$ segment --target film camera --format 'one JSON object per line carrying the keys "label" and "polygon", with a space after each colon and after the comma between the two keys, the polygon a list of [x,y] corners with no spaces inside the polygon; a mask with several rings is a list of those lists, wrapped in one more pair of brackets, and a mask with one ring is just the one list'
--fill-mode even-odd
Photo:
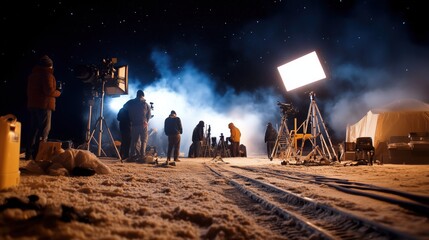
{"label": "film camera", "polygon": [[298,112],[296,108],[294,108],[292,104],[288,103],[283,103],[278,101],[277,104],[280,108],[283,115],[292,115],[297,113]]}
{"label": "film camera", "polygon": [[124,95],[128,94],[128,65],[114,66],[117,62],[117,58],[106,58],[102,60],[101,65],[80,65],[75,68],[75,74],[76,78],[80,79],[82,82],[92,84],[93,88],[97,90],[102,90],[108,95]]}

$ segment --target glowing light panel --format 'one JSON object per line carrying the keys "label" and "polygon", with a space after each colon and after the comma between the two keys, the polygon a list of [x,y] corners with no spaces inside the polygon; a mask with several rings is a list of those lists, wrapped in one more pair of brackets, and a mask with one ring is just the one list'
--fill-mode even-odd
{"label": "glowing light panel", "polygon": [[283,65],[278,67],[279,72],[287,91],[291,91],[292,90],[300,87],[326,78],[324,71],[317,55],[315,51],[312,52]]}

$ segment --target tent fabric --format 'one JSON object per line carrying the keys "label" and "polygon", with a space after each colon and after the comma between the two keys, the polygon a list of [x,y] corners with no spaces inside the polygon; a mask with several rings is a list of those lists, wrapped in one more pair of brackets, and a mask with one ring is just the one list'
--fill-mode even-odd
{"label": "tent fabric", "polygon": [[402,111],[406,112],[410,111],[411,112],[425,112],[429,111],[429,104],[427,104],[421,101],[414,99],[401,99],[403,100],[398,100],[379,108],[373,109],[371,110],[375,113],[386,112],[398,112]]}
{"label": "tent fabric", "polygon": [[371,137],[375,148],[375,159],[383,160],[389,158],[387,145],[391,136],[407,136],[411,132],[429,132],[429,104],[413,99],[408,99],[406,100],[400,100],[379,108],[368,111],[366,115],[355,124],[347,126],[346,137],[346,142],[355,142],[357,137]]}
{"label": "tent fabric", "polygon": [[374,139],[377,123],[376,125],[379,115],[380,114],[375,114],[370,111],[364,116],[364,117],[355,124],[347,127],[347,133],[346,142],[356,142],[356,138],[361,137],[370,137]]}

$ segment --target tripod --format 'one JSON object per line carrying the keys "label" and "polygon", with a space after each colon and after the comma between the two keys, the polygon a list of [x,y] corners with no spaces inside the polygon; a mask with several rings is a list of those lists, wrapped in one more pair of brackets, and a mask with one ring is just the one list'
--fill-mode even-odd
{"label": "tripod", "polygon": [[215,148],[216,152],[215,152],[213,160],[217,158],[227,157],[231,157],[230,153],[227,147],[228,142],[224,140],[224,136],[221,132],[221,135],[218,144]]}
{"label": "tripod", "polygon": [[279,104],[282,108],[282,118],[281,123],[277,137],[274,147],[270,156],[270,162],[276,155],[277,157],[277,151],[279,151],[279,154],[282,159],[289,159],[291,156],[297,158],[297,152],[295,147],[296,147],[293,141],[294,137],[294,132],[291,133],[288,128],[287,123],[287,117],[288,111],[292,110],[290,109],[286,109],[286,107],[291,107],[288,105],[284,105],[286,104],[279,103]]}
{"label": "tripod", "polygon": [[[305,135],[307,132],[309,122],[311,122],[311,136],[309,140],[312,146],[312,149],[308,155],[309,160],[312,156],[315,161],[318,155],[322,158],[332,160],[338,159],[335,151],[330,137],[316,102],[315,98],[315,94],[312,90],[309,94],[311,100],[308,113],[307,118],[303,123],[303,131]],[[304,146],[305,141],[302,141],[301,150],[301,154],[302,154]]]}
{"label": "tripod", "polygon": [[[105,125],[109,135],[111,142],[114,147],[116,154],[121,161],[122,163],[122,160],[119,152],[116,146],[112,135],[103,115],[104,109],[104,104],[105,88],[104,90],[105,85],[105,81],[103,79],[102,84],[100,102],[99,117],[91,133],[90,132],[90,126],[92,118],[92,110],[93,100],[90,102],[88,123],[86,137],[86,143],[87,150],[90,150],[91,140],[95,140],[94,141],[97,145],[97,156],[100,157],[102,152],[106,157],[107,155],[102,148],[102,140],[103,128],[103,124]],[[96,130],[98,130],[98,142],[94,137],[94,135]]]}

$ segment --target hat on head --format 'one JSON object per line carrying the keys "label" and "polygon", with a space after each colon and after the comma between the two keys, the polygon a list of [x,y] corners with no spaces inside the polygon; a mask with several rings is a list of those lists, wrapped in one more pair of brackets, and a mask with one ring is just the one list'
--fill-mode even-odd
{"label": "hat on head", "polygon": [[53,62],[52,59],[51,59],[46,55],[45,55],[41,57],[38,62],[38,65],[45,67],[51,67],[53,66]]}
{"label": "hat on head", "polygon": [[137,97],[144,97],[144,92],[142,90],[138,90],[137,93]]}
{"label": "hat on head", "polygon": [[171,114],[175,114],[176,116],[176,112],[173,110],[172,109]]}

